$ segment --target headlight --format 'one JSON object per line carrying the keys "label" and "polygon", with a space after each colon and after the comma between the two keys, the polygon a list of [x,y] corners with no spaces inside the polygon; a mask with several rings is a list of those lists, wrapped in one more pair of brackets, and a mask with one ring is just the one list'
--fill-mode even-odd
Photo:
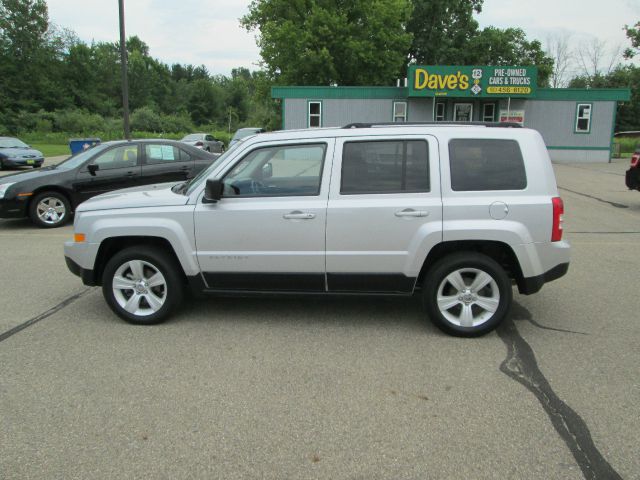
{"label": "headlight", "polygon": [[15,182],[10,183],[0,184],[0,199],[3,199],[5,195],[6,192],[11,185],[15,184]]}

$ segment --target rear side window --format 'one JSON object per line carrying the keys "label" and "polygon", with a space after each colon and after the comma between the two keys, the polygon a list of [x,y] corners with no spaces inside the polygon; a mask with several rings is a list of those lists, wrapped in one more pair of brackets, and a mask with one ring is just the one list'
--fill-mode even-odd
{"label": "rear side window", "polygon": [[430,192],[428,146],[425,140],[408,140],[406,141],[375,141],[349,142],[344,144],[342,159],[341,194],[377,194],[411,192]]}
{"label": "rear side window", "polygon": [[455,191],[522,190],[526,188],[527,184],[526,174],[522,154],[518,142],[514,140],[490,139],[454,139],[449,142],[449,156],[451,176],[451,188]]}

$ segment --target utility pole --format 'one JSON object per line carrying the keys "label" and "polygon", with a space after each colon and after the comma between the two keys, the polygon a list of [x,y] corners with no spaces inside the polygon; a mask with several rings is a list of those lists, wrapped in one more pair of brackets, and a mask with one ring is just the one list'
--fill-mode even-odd
{"label": "utility pole", "polygon": [[119,15],[121,62],[122,84],[123,112],[124,130],[125,139],[131,140],[129,118],[129,102],[128,87],[127,64],[126,37],[125,32],[124,7],[124,0],[118,0],[119,4]]}

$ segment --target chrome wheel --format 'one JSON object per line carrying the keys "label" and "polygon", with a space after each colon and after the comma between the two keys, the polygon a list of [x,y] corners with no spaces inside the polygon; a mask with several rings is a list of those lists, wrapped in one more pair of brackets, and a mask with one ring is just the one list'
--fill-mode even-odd
{"label": "chrome wheel", "polygon": [[491,319],[500,305],[500,294],[498,286],[493,277],[480,269],[472,268],[462,268],[449,273],[440,284],[437,291],[437,305],[440,312],[445,319],[454,325],[464,327],[476,327],[485,323]]}
{"label": "chrome wheel", "polygon": [[147,316],[158,312],[164,304],[167,297],[167,283],[165,278],[158,268],[148,262],[140,260],[130,260],[119,267],[113,276],[112,283],[113,295],[119,306],[129,313],[136,316]]}
{"label": "chrome wheel", "polygon": [[37,216],[42,222],[48,225],[54,225],[63,221],[68,213],[65,205],[61,199],[52,196],[50,197],[45,197],[39,200],[36,209]]}

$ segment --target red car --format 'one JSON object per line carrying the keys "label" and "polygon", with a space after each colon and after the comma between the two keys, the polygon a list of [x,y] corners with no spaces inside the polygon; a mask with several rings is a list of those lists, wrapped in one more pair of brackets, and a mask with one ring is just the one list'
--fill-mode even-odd
{"label": "red car", "polygon": [[635,150],[635,151],[631,159],[630,167],[626,173],[625,182],[627,187],[632,190],[640,190],[640,147]]}

